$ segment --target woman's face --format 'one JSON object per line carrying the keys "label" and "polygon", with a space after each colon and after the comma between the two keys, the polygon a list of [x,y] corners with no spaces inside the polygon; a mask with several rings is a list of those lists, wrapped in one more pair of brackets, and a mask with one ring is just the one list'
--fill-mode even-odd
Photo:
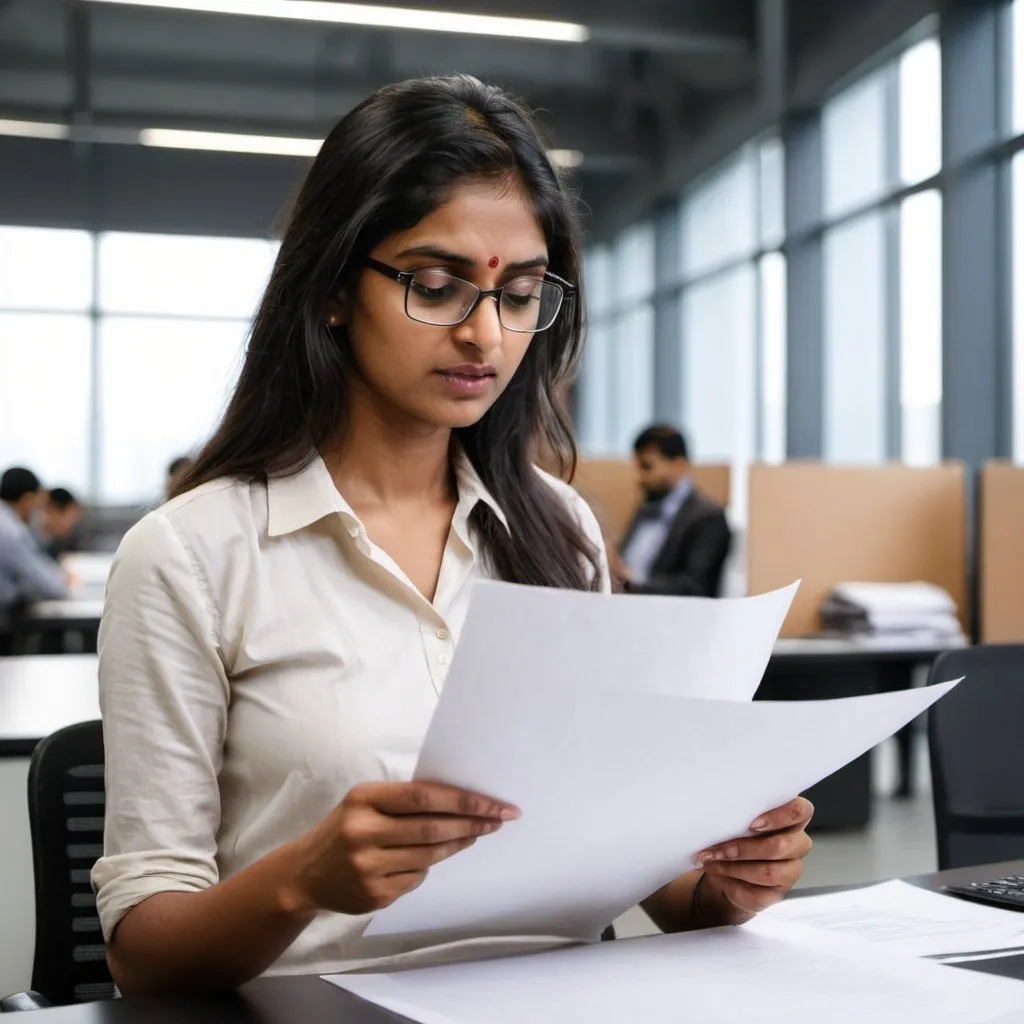
{"label": "woman's face", "polygon": [[[466,321],[455,326],[435,326],[412,320],[405,312],[405,286],[373,270],[364,269],[350,298],[333,312],[345,323],[361,379],[355,390],[365,389],[380,413],[412,427],[459,428],[478,422],[514,376],[534,336],[502,328],[495,299],[483,299]],[[547,266],[547,244],[528,198],[517,180],[495,182],[468,182],[455,187],[448,202],[410,229],[385,239],[370,254],[373,259],[401,271],[436,271],[464,279],[482,290],[495,289],[516,278],[542,278]],[[423,278],[430,285],[444,286],[446,278],[436,275]]]}

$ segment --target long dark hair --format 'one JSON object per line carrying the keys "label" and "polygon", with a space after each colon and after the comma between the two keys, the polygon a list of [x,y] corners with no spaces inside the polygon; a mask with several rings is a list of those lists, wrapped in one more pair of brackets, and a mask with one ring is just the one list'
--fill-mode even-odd
{"label": "long dark hair", "polygon": [[[174,484],[175,495],[224,475],[248,479],[296,472],[307,466],[315,450],[335,438],[346,420],[351,353],[344,331],[326,329],[329,301],[357,278],[370,251],[389,235],[413,226],[443,203],[453,187],[466,180],[516,175],[530,197],[548,245],[550,270],[566,280],[580,282],[578,228],[573,202],[548,159],[541,131],[529,110],[505,93],[467,75],[413,80],[379,89],[342,119],[327,136],[296,198],[274,268],[255,318],[240,377],[220,425],[188,471]],[[536,451],[545,451],[563,476],[575,470],[576,454],[571,425],[558,396],[576,369],[582,346],[582,303],[579,294],[568,299],[554,327],[535,336],[510,384],[479,422],[454,432],[465,453],[507,517],[508,532],[484,502],[476,505],[470,523],[498,577],[514,583],[592,590],[599,584],[597,555],[573,514],[531,465]]]}

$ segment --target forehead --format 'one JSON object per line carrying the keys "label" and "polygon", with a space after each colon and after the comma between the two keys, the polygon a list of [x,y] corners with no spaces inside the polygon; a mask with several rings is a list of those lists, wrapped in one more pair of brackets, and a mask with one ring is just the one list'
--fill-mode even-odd
{"label": "forehead", "polygon": [[547,254],[546,240],[530,198],[517,178],[509,178],[496,181],[470,181],[455,185],[444,205],[433,211],[410,229],[398,233],[387,240],[386,247],[396,252],[415,246],[434,243],[485,264],[495,256],[502,262],[513,262]]}

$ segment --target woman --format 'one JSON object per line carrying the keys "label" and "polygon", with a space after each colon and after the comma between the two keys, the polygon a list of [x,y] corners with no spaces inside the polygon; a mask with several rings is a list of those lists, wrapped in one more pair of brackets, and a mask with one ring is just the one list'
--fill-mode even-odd
{"label": "woman", "polygon": [[[538,443],[568,462],[575,450],[556,396],[576,365],[582,337],[577,227],[530,114],[504,94],[465,76],[409,82],[380,90],[343,119],[327,138],[300,192],[254,327],[239,382],[220,427],[176,488],[176,496],[126,536],[111,577],[102,633],[100,671],[108,776],[106,848],[93,873],[112,973],[126,994],[233,987],[263,972],[308,973],[466,956],[465,948],[431,948],[430,937],[363,938],[368,915],[420,884],[430,866],[494,832],[519,811],[485,796],[409,780],[466,611],[470,581],[479,575],[544,586],[608,590],[607,564],[595,519],[574,491],[530,464]],[[704,873],[687,873],[646,902],[650,914],[666,930],[742,921],[781,897],[796,880],[806,850],[807,802],[797,802],[766,817],[763,838],[747,838],[706,853]],[[491,939],[490,952],[529,944]]]}

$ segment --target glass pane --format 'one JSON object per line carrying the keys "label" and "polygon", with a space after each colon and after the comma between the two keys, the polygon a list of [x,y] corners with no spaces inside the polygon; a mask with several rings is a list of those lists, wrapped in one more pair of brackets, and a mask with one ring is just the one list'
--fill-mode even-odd
{"label": "glass pane", "polygon": [[941,167],[942,154],[941,103],[941,53],[938,39],[928,39],[904,52],[899,61],[899,157],[901,178],[904,184],[911,185],[937,174]]}
{"label": "glass pane", "polygon": [[730,461],[734,467],[733,512],[742,521],[745,517],[745,492],[746,466],[756,455],[756,418],[757,396],[756,341],[757,316],[755,267],[748,263],[686,289],[682,304],[682,329],[685,347],[682,388],[684,397],[685,429],[698,461]]}
{"label": "glass pane", "polygon": [[787,438],[787,266],[786,257],[779,253],[768,253],[761,259],[759,267],[760,280],[761,366],[761,446],[760,457],[763,461],[774,463],[785,461]]}
{"label": "glass pane", "polygon": [[692,276],[728,262],[748,255],[756,248],[759,229],[757,211],[757,194],[759,186],[757,152],[753,147],[745,147],[706,179],[682,200],[682,267],[685,275]]}
{"label": "glass pane", "polygon": [[80,495],[87,493],[88,481],[91,374],[91,322],[87,316],[62,314],[0,314],[0,411],[0,471],[12,465],[28,466],[49,486],[65,486]]}
{"label": "glass pane", "polygon": [[101,452],[101,499],[110,503],[153,503],[161,497],[166,466],[173,457],[195,449],[208,437],[222,410],[237,375],[247,324],[241,321],[206,322],[115,317],[102,320],[100,336]]}
{"label": "glass pane", "polygon": [[161,314],[203,317],[251,317],[267,281],[276,252],[276,244],[256,239],[215,238],[114,233],[99,236],[99,280],[100,304],[103,311],[137,314]]}
{"label": "glass pane", "polygon": [[87,232],[59,229],[0,227],[0,308],[75,311],[86,311],[91,306],[93,285],[93,255],[92,238]]}
{"label": "glass pane", "polygon": [[902,203],[900,211],[900,330],[902,433],[902,457],[909,464],[933,464],[941,461],[942,341],[942,222],[941,196],[936,189],[910,196]]}
{"label": "glass pane", "polygon": [[762,247],[772,247],[781,245],[785,236],[785,149],[782,140],[777,137],[771,137],[762,141],[759,148],[760,184],[760,236]]}
{"label": "glass pane", "polygon": [[619,237],[614,247],[610,286],[616,307],[620,308],[650,296],[654,289],[654,238],[653,225],[646,222],[625,230]]}
{"label": "glass pane", "polygon": [[882,213],[874,211],[826,233],[824,244],[825,347],[824,387],[824,452],[826,459],[843,462],[872,463],[886,460],[886,427],[884,223]]}
{"label": "glass pane", "polygon": [[613,417],[612,454],[629,454],[635,437],[652,420],[654,400],[654,365],[653,310],[650,304],[643,304],[617,320],[610,342],[613,349],[611,363],[613,375],[612,390]]}
{"label": "glass pane", "polygon": [[581,446],[588,455],[600,455],[611,451],[613,446],[609,437],[611,422],[610,383],[611,379],[610,366],[609,326],[604,322],[592,322],[588,328],[585,352],[580,372],[577,394],[578,402],[578,429]]}
{"label": "glass pane", "polygon": [[1013,401],[1013,451],[1015,460],[1024,464],[1024,152],[1018,152],[1012,160],[1012,232],[1013,294],[1014,298],[1012,363],[1013,367],[1012,387]]}
{"label": "glass pane", "polygon": [[827,217],[839,215],[881,196],[886,189],[885,156],[885,83],[884,69],[863,79],[827,103],[823,112],[824,205]]}
{"label": "glass pane", "polygon": [[613,264],[611,252],[607,246],[594,246],[585,251],[583,259],[583,283],[588,315],[591,319],[599,317],[611,309],[614,301],[612,276]]}

